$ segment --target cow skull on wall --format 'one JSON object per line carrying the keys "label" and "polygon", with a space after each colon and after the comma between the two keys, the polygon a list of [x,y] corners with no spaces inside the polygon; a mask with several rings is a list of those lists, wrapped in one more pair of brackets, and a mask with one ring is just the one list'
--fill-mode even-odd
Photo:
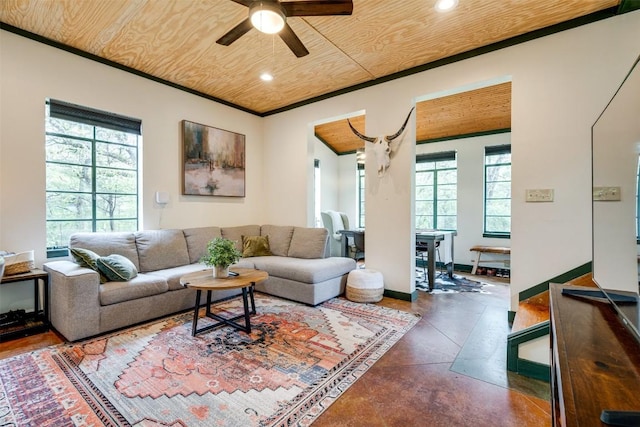
{"label": "cow skull on wall", "polygon": [[377,171],[379,177],[383,176],[390,165],[390,159],[393,155],[394,149],[391,148],[390,143],[402,134],[407,124],[411,114],[415,107],[413,107],[410,111],[404,123],[396,133],[392,135],[373,137],[366,136],[357,131],[352,125],[348,119],[347,120],[351,129],[356,136],[365,141],[374,144],[372,146],[376,159],[378,167]]}

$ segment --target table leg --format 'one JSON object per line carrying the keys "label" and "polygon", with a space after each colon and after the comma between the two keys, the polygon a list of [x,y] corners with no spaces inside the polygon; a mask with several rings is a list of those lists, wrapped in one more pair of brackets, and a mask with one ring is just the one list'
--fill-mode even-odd
{"label": "table leg", "polygon": [[432,291],[434,288],[436,259],[435,250],[435,240],[431,239],[427,241],[427,249],[428,257],[427,264],[428,286],[429,291]]}
{"label": "table leg", "polygon": [[348,237],[346,234],[342,234],[341,238],[342,248],[341,253],[342,257],[348,257],[348,246],[349,248],[348,241]]}
{"label": "table leg", "polygon": [[206,310],[206,314],[208,317],[211,313],[211,299],[212,291],[210,290],[207,291]]}
{"label": "table leg", "polygon": [[451,263],[447,265],[447,270],[449,278],[453,278],[454,264],[455,264],[454,259],[454,239],[452,235],[451,240]]}
{"label": "table leg", "polygon": [[251,304],[251,314],[255,315],[256,313],[256,309],[254,295],[254,291],[255,283],[252,283],[250,287],[249,288],[249,292]]}
{"label": "table leg", "polygon": [[196,301],[194,311],[194,315],[192,325],[192,336],[196,336],[197,327],[197,323],[199,315],[199,304],[201,296],[201,290],[197,289],[199,290],[196,290]]}
{"label": "table leg", "polygon": [[[250,314],[248,300],[247,296],[248,292],[246,287],[243,287],[242,290],[243,302],[244,308],[245,330],[247,334],[251,334]],[[252,298],[253,300],[253,296],[252,294]]]}

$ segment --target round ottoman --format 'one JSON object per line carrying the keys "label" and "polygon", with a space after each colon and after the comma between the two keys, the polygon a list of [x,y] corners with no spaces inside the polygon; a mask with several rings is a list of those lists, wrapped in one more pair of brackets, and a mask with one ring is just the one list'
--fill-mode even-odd
{"label": "round ottoman", "polygon": [[382,300],[384,288],[383,277],[382,273],[378,271],[370,269],[356,269],[351,271],[348,275],[346,287],[346,297],[351,301],[364,303],[377,302]]}

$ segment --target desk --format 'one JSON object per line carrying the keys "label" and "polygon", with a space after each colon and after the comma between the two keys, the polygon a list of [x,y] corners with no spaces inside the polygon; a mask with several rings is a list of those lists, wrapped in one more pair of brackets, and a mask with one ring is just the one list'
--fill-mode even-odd
{"label": "desk", "polygon": [[436,262],[435,247],[437,242],[444,241],[446,235],[451,235],[450,262],[446,264],[448,276],[451,278],[453,277],[454,259],[454,241],[453,237],[457,234],[452,231],[446,231],[432,230],[428,231],[416,231],[416,242],[427,243],[427,252],[428,256],[427,265],[428,282],[429,290],[433,289],[435,278]]}
{"label": "desk", "polygon": [[[33,281],[34,291],[34,313],[28,313],[24,323],[19,325],[5,327],[0,329],[0,343],[7,340],[49,330],[49,298],[48,273],[39,269],[33,269],[29,272],[6,276],[3,276],[0,285],[23,281]],[[43,284],[43,294],[44,298],[42,311],[40,308],[39,287],[40,280]]]}
{"label": "desk", "polygon": [[349,238],[353,239],[356,233],[364,233],[364,229],[353,229],[349,230],[338,230],[338,233],[342,234],[345,237],[341,241],[341,257],[349,257]]}
{"label": "desk", "polygon": [[[445,235],[451,235],[451,262],[446,264],[449,277],[453,277],[454,259],[454,250],[453,237],[457,233],[453,231],[427,230],[418,230],[416,233],[416,242],[421,242],[427,244],[428,261],[427,266],[428,281],[430,289],[432,288],[435,278],[435,266],[436,262],[435,249],[436,242],[442,241],[445,239]],[[364,232],[364,229],[358,229],[354,230],[339,230],[338,232],[346,237],[342,240],[342,249],[341,253],[343,257],[346,257],[348,253],[348,237],[353,238],[353,235],[357,232]]]}

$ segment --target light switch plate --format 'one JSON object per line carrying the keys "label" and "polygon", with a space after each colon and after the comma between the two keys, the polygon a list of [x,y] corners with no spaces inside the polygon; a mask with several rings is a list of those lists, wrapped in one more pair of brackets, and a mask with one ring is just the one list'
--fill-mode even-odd
{"label": "light switch plate", "polygon": [[605,186],[603,187],[593,187],[593,201],[621,201],[621,187],[617,186]]}
{"label": "light switch plate", "polygon": [[526,202],[553,202],[554,198],[554,189],[526,189]]}

